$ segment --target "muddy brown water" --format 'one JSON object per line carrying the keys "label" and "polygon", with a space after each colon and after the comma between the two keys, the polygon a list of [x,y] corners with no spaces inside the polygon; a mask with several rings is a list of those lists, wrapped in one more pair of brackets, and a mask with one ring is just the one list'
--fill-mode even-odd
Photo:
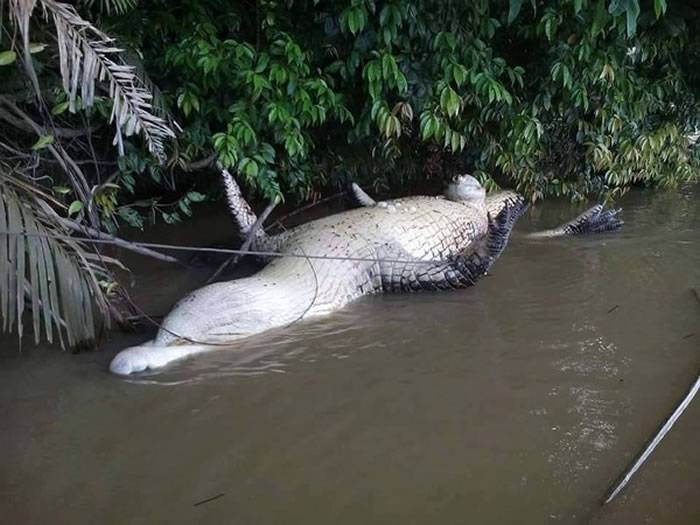
{"label": "muddy brown water", "polygon": [[[690,289],[700,287],[700,187],[670,193],[632,192],[623,198],[625,230],[614,235],[532,242],[516,236],[489,276],[469,290],[367,298],[330,317],[300,324],[241,343],[234,349],[198,356],[157,373],[124,380],[107,373],[107,363],[119,349],[151,337],[149,331],[111,335],[96,354],[69,355],[54,348],[26,348],[19,354],[14,338],[3,338],[0,353],[0,518],[3,523],[234,523],[238,524],[509,523],[700,523],[700,399],[696,399],[640,473],[611,506],[599,507],[605,491],[688,389],[700,366],[700,305]],[[204,265],[189,271],[148,260],[128,259],[134,268],[135,298],[151,313],[162,313],[184,293],[200,284],[212,270]],[[553,226],[580,210],[566,203],[545,203],[529,211],[517,228],[521,231]],[[204,241],[229,229],[227,218],[211,215],[178,229],[179,242]],[[173,240],[173,229],[150,234],[160,240]]]}

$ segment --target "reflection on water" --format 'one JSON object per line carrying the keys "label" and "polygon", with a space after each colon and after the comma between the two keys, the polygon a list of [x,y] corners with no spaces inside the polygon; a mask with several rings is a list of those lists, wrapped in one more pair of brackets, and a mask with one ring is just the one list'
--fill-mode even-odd
{"label": "reflection on water", "polygon": [[595,326],[587,324],[582,326],[576,324],[571,328],[581,338],[571,342],[556,343],[551,347],[565,356],[551,364],[561,372],[573,375],[576,384],[563,393],[555,387],[549,395],[566,395],[570,408],[566,411],[569,416],[566,426],[556,429],[561,437],[548,459],[555,469],[554,475],[561,482],[577,481],[581,472],[593,468],[598,460],[598,453],[614,446],[617,440],[616,423],[629,411],[626,403],[609,390],[589,387],[587,377],[597,377],[612,380],[626,376],[630,358],[623,355],[618,357],[619,352],[615,344],[598,335]]}
{"label": "reflection on water", "polygon": [[[700,403],[693,404],[638,476],[611,507],[599,508],[600,497],[686,390],[700,364],[700,308],[690,289],[700,287],[700,190],[693,188],[677,193],[632,192],[623,199],[625,230],[613,235],[544,241],[515,236],[491,275],[469,291],[367,298],[330,317],[293,325],[172,366],[163,371],[122,380],[106,373],[107,362],[119,349],[149,338],[150,333],[114,334],[97,353],[71,357],[46,347],[19,352],[9,338],[0,351],[0,514],[12,523],[152,523],[156,522],[295,523],[700,523],[697,489],[700,484]],[[137,279],[136,298],[151,314],[165,313],[172,302],[207,278],[209,266],[189,272],[140,260],[133,263]],[[580,211],[565,203],[549,203],[533,208],[521,221],[521,232],[552,226]],[[196,223],[190,235],[206,244]],[[222,217],[222,238],[229,223]]]}

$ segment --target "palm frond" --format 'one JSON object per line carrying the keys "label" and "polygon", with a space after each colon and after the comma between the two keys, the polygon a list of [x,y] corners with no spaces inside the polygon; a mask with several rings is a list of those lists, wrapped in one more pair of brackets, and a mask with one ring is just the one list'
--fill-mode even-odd
{"label": "palm frond", "polygon": [[91,7],[97,4],[100,11],[109,15],[114,14],[120,15],[125,13],[136,6],[136,0],[84,0],[83,2],[86,6]]}
{"label": "palm frond", "polygon": [[139,133],[144,137],[149,151],[161,161],[165,160],[164,141],[176,135],[166,120],[155,114],[152,104],[153,95],[148,83],[139,77],[134,66],[127,64],[121,57],[123,51],[112,38],[81,17],[72,5],[54,0],[10,0],[11,11],[25,42],[28,42],[29,20],[37,2],[42,6],[45,16],[52,18],[56,31],[63,87],[68,95],[70,111],[76,111],[76,101],[79,95],[85,107],[94,103],[95,85],[97,81],[108,81],[110,98],[113,104],[110,122],[114,122],[116,130],[114,142],[117,146],[120,154],[124,154],[123,137]]}
{"label": "palm frond", "polygon": [[100,287],[99,280],[105,270],[93,260],[93,255],[82,245],[68,236],[68,232],[62,229],[51,206],[29,185],[7,173],[0,173],[0,314],[3,332],[16,331],[21,340],[24,331],[23,318],[29,309],[35,343],[39,342],[43,333],[47,341],[52,342],[56,334],[62,347],[71,346],[96,339],[96,324],[103,319],[109,322],[109,310],[105,295]]}
{"label": "palm frond", "polygon": [[37,0],[9,0],[9,4],[10,12],[21,34],[23,44],[22,49],[23,62],[24,68],[33,86],[38,98],[41,99],[41,95],[38,77],[32,63],[30,53],[29,24],[32,13],[36,5]]}

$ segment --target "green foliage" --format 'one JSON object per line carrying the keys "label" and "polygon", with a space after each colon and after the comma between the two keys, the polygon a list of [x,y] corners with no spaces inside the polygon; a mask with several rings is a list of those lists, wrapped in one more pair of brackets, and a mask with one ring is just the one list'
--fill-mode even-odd
{"label": "green foliage", "polygon": [[376,186],[399,184],[456,170],[472,171],[491,188],[498,182],[513,186],[535,199],[557,194],[580,198],[591,193],[616,195],[632,184],[672,185],[696,177],[696,162],[685,137],[698,127],[698,37],[688,29],[699,15],[690,1],[640,0],[455,1],[339,0],[320,3],[311,0],[261,1],[251,3],[182,0],[142,3],[116,29],[144,53],[146,67],[179,115],[184,129],[178,149],[189,159],[215,152],[219,161],[268,198],[280,195],[302,198],[334,176],[347,174],[367,178]]}
{"label": "green foliage", "polygon": [[6,66],[11,64],[16,61],[16,52],[11,50],[8,50],[0,52],[0,66]]}
{"label": "green foliage", "polygon": [[[281,195],[280,178],[286,182],[285,192],[303,197],[311,184],[319,181],[310,162],[310,154],[315,142],[309,131],[332,121],[339,124],[353,120],[340,95],[329,85],[327,75],[320,74],[293,34],[276,24],[273,11],[267,12],[258,30],[266,44],[264,49],[241,37],[242,17],[236,10],[206,3],[183,5],[186,30],[183,32],[183,20],[173,18],[162,10],[162,6],[152,6],[145,18],[163,31],[155,38],[165,46],[154,49],[148,45],[154,35],[147,36],[141,44],[159,58],[151,66],[158,80],[181,113],[185,128],[181,141],[184,154],[190,158],[205,156],[213,149],[224,167],[233,168],[251,185],[270,197]],[[160,71],[167,71],[167,75],[160,76]]]}
{"label": "green foliage", "polygon": [[[168,165],[162,167],[142,147],[127,141],[115,176],[95,176],[93,198],[103,226],[113,232],[121,222],[142,228],[146,218],[177,222],[193,211],[187,192],[209,193],[215,175],[186,167],[209,157],[231,170],[261,197],[304,200],[330,183],[340,183],[351,177],[376,188],[413,191],[407,187],[462,171],[474,173],[487,187],[512,186],[534,199],[562,195],[577,199],[593,194],[616,196],[633,184],[672,186],[697,176],[698,154],[686,138],[698,128],[700,37],[691,30],[700,20],[697,9],[690,0],[551,0],[447,1],[301,0],[238,2],[181,0],[140,2],[112,0],[79,2],[128,48],[158,88],[155,105],[183,127],[169,151]],[[96,94],[93,106],[85,109],[79,96],[72,107],[49,66],[55,55],[41,42],[31,44],[32,56],[44,84],[48,111],[63,127],[88,121],[105,126],[112,109],[110,98]],[[0,43],[0,76],[15,98],[27,88],[15,78],[24,72],[6,35]],[[52,136],[33,134],[25,147],[46,156]],[[102,158],[112,151],[109,136],[93,137]],[[71,193],[66,204],[80,197]]]}

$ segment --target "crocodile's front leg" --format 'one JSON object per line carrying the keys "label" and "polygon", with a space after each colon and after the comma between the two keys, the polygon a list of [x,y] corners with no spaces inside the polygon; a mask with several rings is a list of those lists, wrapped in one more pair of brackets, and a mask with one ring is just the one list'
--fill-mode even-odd
{"label": "crocodile's front leg", "polygon": [[457,255],[436,263],[419,262],[393,263],[382,270],[382,286],[384,291],[392,292],[409,291],[428,291],[463,288],[474,285],[478,279],[487,272],[506,246],[514,224],[527,208],[527,204],[522,200],[506,207],[496,217],[490,220],[487,234],[470,246],[469,252]]}

